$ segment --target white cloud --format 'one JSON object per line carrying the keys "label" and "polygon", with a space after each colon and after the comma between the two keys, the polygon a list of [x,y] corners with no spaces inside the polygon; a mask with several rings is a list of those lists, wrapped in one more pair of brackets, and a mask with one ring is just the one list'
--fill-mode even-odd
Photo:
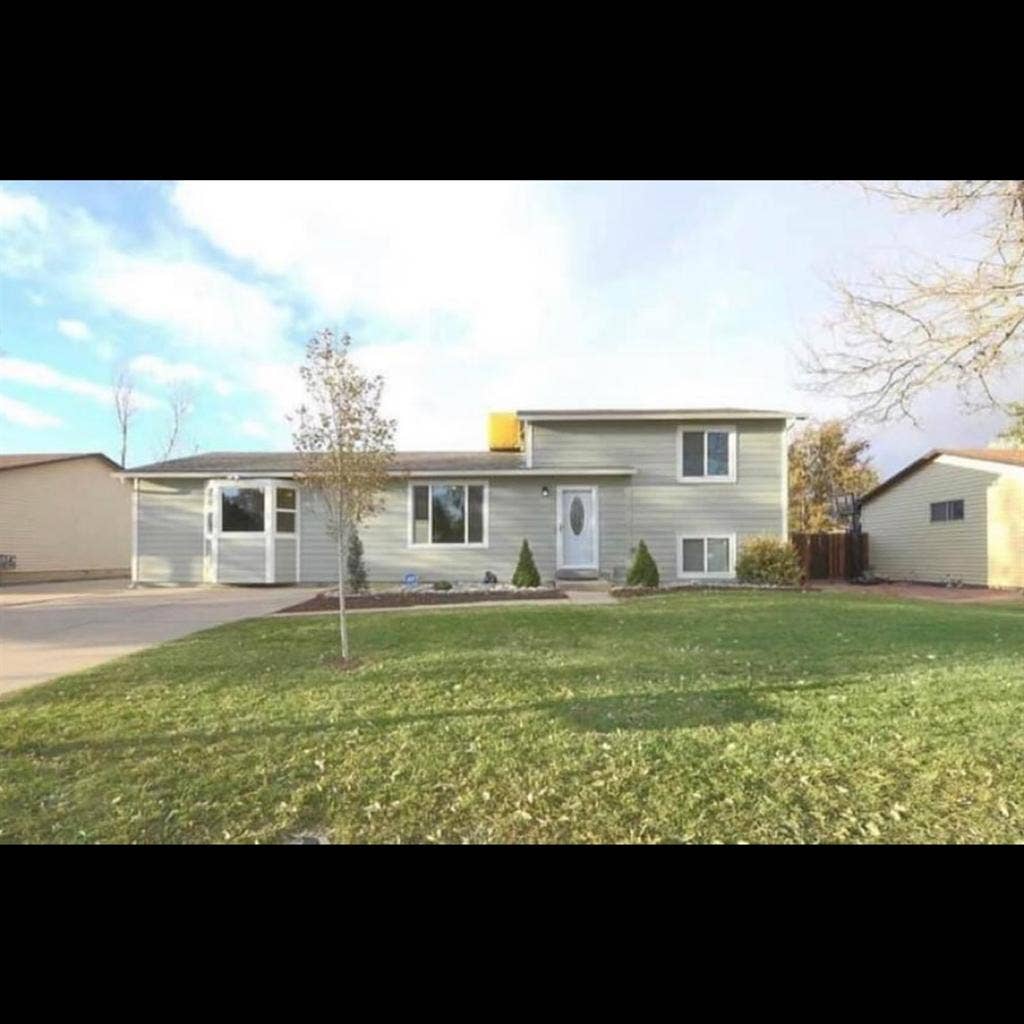
{"label": "white cloud", "polygon": [[0,262],[0,271],[16,275],[31,273],[40,269],[44,263],[43,240],[49,226],[49,217],[47,207],[34,196],[16,193],[0,188]]}
{"label": "white cloud", "polygon": [[0,189],[0,227],[7,229],[28,226],[43,231],[49,223],[48,213],[44,204],[32,195],[15,193],[8,190]]}
{"label": "white cloud", "polygon": [[131,256],[115,251],[106,251],[83,273],[83,285],[109,309],[168,331],[175,343],[199,347],[211,352],[229,354],[231,358],[268,356],[277,352],[286,340],[289,318],[286,310],[269,299],[261,288],[241,282],[223,271],[196,261],[145,256]]}
{"label": "white cloud", "polygon": [[57,324],[57,328],[60,333],[74,340],[85,340],[91,337],[92,333],[87,324],[80,320],[74,319],[58,319]]}
{"label": "white cloud", "polygon": [[151,354],[143,354],[133,358],[130,363],[130,370],[160,385],[169,385],[200,382],[205,376],[204,371],[194,364],[185,362],[176,363],[168,362],[159,356]]}
{"label": "white cloud", "polygon": [[[88,398],[101,404],[107,405],[112,403],[112,391],[110,385],[101,385],[94,382],[64,374],[42,363],[15,358],[0,357],[0,380],[6,380],[46,390],[56,390]],[[135,396],[136,403],[140,409],[158,409],[162,403],[143,392],[136,391]]]}
{"label": "white cloud", "polygon": [[543,189],[513,182],[190,182],[177,185],[171,197],[187,223],[204,232],[219,248],[267,273],[283,276],[312,300],[323,317],[372,316],[397,325],[400,333],[448,341],[453,334],[472,337],[478,346],[497,352],[512,342],[522,347],[537,344],[546,313],[563,298],[567,267],[566,244],[562,223],[545,204]]}
{"label": "white cloud", "polygon": [[240,432],[248,436],[264,439],[270,437],[271,433],[264,424],[256,420],[250,419],[245,419],[239,425]]}
{"label": "white cloud", "polygon": [[56,428],[63,425],[60,419],[25,403],[0,395],[0,416],[16,425],[36,429]]}

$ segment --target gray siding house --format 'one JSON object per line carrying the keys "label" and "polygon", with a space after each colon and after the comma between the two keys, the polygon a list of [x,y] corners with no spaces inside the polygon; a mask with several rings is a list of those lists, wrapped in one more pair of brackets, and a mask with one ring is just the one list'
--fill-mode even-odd
{"label": "gray siding house", "polygon": [[[796,415],[777,411],[734,409],[686,409],[678,410],[528,410],[517,412],[519,450],[397,453],[382,513],[360,528],[370,580],[375,583],[399,582],[411,572],[421,580],[480,581],[488,570],[505,582],[511,577],[523,538],[529,541],[542,577],[623,579],[639,540],[645,540],[665,580],[732,577],[738,547],[747,536],[787,536],[787,428]],[[132,579],[141,583],[336,583],[336,557],[319,499],[297,479],[295,453],[215,452],[138,467],[123,473],[133,486]]]}

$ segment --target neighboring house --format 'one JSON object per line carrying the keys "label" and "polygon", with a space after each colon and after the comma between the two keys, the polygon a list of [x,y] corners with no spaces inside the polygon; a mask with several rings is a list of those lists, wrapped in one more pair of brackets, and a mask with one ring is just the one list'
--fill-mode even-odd
{"label": "neighboring house", "polygon": [[34,454],[0,455],[0,583],[124,577],[129,575],[131,540],[131,489],[113,475],[122,467],[100,453]]}
{"label": "neighboring house", "polygon": [[[751,535],[787,536],[787,424],[797,417],[786,412],[736,409],[675,410],[535,410],[503,415],[514,436],[481,452],[406,452],[395,457],[383,512],[359,529],[372,582],[398,582],[411,572],[421,580],[480,581],[488,570],[506,582],[512,575],[523,538],[529,541],[542,577],[623,579],[639,539],[645,540],[665,579],[732,577],[738,544]],[[133,578],[144,583],[268,583],[337,581],[336,555],[318,498],[295,480],[296,454],[216,452],[139,467],[123,474],[134,482]]]}
{"label": "neighboring house", "polygon": [[963,583],[1007,588],[1024,587],[1024,449],[938,449],[929,452],[868,493],[862,500],[861,526],[868,535],[871,569],[879,576],[890,579],[935,582],[960,579]]}

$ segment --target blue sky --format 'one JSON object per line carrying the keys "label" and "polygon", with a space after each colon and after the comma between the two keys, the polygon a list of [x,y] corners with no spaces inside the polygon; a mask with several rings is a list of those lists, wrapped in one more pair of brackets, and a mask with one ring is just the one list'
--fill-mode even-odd
{"label": "blue sky", "polygon": [[[286,415],[301,397],[296,371],[306,339],[320,325],[349,329],[361,364],[386,376],[386,404],[399,423],[399,448],[483,448],[486,411],[544,406],[745,406],[790,408],[821,418],[845,411],[842,402],[800,392],[795,353],[804,339],[815,337],[833,307],[825,277],[893,263],[907,250],[934,255],[964,251],[972,243],[963,223],[899,214],[850,186],[799,182],[182,182],[5,182],[0,185],[0,451],[102,450],[117,458],[119,445],[108,387],[118,368],[132,369],[141,408],[129,443],[129,464],[148,462],[160,453],[174,388],[189,387],[194,403],[178,453],[218,449],[283,449],[291,446]],[[880,471],[886,475],[934,445],[984,445],[1002,425],[1000,416],[961,417],[951,394],[935,393],[920,404],[921,426],[863,427]]]}

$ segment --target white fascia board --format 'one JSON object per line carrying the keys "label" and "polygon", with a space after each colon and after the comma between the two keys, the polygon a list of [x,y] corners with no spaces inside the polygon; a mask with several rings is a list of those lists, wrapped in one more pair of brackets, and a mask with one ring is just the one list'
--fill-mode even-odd
{"label": "white fascia board", "polygon": [[569,468],[547,467],[545,468],[490,470],[485,469],[465,470],[447,470],[443,469],[406,471],[394,471],[388,475],[404,478],[475,477],[485,478],[503,476],[550,477],[580,476],[614,476],[635,475],[638,471],[633,467],[611,468],[598,468],[576,467]]}
{"label": "white fascia board", "polygon": [[942,454],[935,458],[933,462],[957,467],[982,471],[998,475],[1007,475],[1017,478],[1024,479],[1024,466],[984,459]]}
{"label": "white fascia board", "polygon": [[773,420],[786,421],[807,419],[807,414],[782,412],[749,413],[745,412],[733,413],[721,413],[710,411],[693,410],[684,412],[650,413],[611,413],[594,415],[590,414],[558,414],[552,415],[524,413],[516,413],[518,417],[527,423],[534,422],[577,421],[584,422],[653,420],[658,421],[704,421]]}
{"label": "white fascia board", "polygon": [[[401,479],[410,478],[523,476],[551,477],[558,476],[634,476],[638,471],[632,467],[606,468],[574,467],[570,468],[548,467],[529,469],[491,469],[454,470],[441,468],[425,470],[396,470],[388,472],[388,476]],[[186,478],[223,480],[242,479],[295,479],[301,475],[291,472],[268,473],[264,472],[239,472],[227,474],[220,472],[206,472],[122,473],[114,475],[126,479],[175,479]]]}

